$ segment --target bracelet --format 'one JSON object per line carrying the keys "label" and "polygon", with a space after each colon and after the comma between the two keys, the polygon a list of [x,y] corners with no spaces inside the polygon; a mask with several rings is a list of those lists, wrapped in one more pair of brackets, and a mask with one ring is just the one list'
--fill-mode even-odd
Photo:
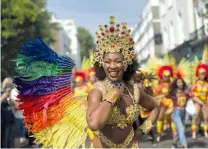
{"label": "bracelet", "polygon": [[145,135],[149,133],[153,127],[152,122],[150,120],[146,120],[139,128],[141,131],[142,129],[142,131]]}
{"label": "bracelet", "polygon": [[101,102],[105,102],[103,101],[110,103],[112,107],[113,105],[114,104],[110,101],[105,99]]}

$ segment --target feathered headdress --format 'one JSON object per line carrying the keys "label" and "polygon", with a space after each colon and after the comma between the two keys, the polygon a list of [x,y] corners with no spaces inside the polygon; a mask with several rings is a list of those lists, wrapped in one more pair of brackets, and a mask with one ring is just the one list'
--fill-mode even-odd
{"label": "feathered headdress", "polygon": [[94,67],[92,67],[88,69],[88,74],[89,76],[94,75],[95,75],[95,72]]}
{"label": "feathered headdress", "polygon": [[76,72],[75,71],[74,76],[76,82],[82,81],[85,81],[86,77],[85,73],[83,72]]}
{"label": "feathered headdress", "polygon": [[164,74],[165,75],[171,75],[169,76],[174,77],[175,63],[176,63],[174,58],[170,54],[166,54],[162,60],[163,61],[161,61],[155,57],[153,55],[149,60],[147,66],[148,71],[153,72],[153,74],[157,76],[158,78],[158,79],[162,80]]}
{"label": "feathered headdress", "polygon": [[131,29],[128,29],[127,27],[127,23],[116,24],[114,15],[113,17],[112,15],[110,18],[110,25],[106,25],[102,26],[103,25],[99,25],[99,30],[100,31],[96,32],[97,40],[97,50],[94,54],[94,58],[92,62],[100,64],[98,65],[101,66],[103,65],[103,55],[106,53],[111,53],[120,52],[123,54],[124,58],[123,64],[124,64],[125,69],[127,69],[128,65],[132,64],[133,60],[137,59],[134,51],[133,48],[134,42],[133,38],[130,37]]}
{"label": "feathered headdress", "polygon": [[207,64],[198,64],[198,66],[197,66],[195,74],[197,78],[199,75],[199,73],[205,73],[207,77],[208,75],[208,68]]}
{"label": "feathered headdress", "polygon": [[177,67],[176,73],[176,77],[179,78],[185,79],[183,80],[188,84],[192,83],[191,82],[192,76],[191,66],[189,62],[184,58],[182,58]]}
{"label": "feathered headdress", "polygon": [[193,82],[195,82],[200,72],[204,72],[208,78],[208,66],[207,62],[208,58],[208,45],[206,44],[205,44],[203,53],[201,63],[199,61],[197,57],[195,55],[193,67],[194,71],[192,71],[192,74]]}
{"label": "feathered headdress", "polygon": [[167,76],[173,77],[174,75],[174,71],[172,66],[170,65],[164,65],[166,66],[161,66],[158,70],[157,75],[160,80],[162,80],[164,75]]}

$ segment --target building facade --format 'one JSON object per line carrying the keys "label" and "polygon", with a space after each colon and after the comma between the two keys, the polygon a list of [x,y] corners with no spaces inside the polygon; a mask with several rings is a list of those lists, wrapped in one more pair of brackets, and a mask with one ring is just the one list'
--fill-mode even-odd
{"label": "building facade", "polygon": [[57,53],[61,55],[65,55],[69,53],[71,53],[70,50],[70,43],[71,43],[70,39],[67,34],[65,30],[64,30],[60,24],[58,24],[57,29],[52,31],[52,34],[55,41],[49,46]]}
{"label": "building facade", "polygon": [[194,14],[193,1],[191,0],[159,0],[160,2],[160,10],[161,24],[161,28],[163,40],[163,47],[162,49],[163,53],[169,52],[179,45],[180,45],[186,41],[190,40],[190,35],[194,30],[195,29],[194,24]]}
{"label": "building facade", "polygon": [[205,14],[207,9],[206,10],[206,5],[205,0],[160,0],[160,10],[161,24],[161,28],[163,40],[163,46],[162,48],[163,54],[169,52],[175,57],[177,62],[179,62],[183,56],[193,62],[194,56],[196,56],[200,59],[202,56],[204,46],[207,41],[208,33],[207,35],[208,22],[207,18],[203,15],[201,14]]}
{"label": "building facade", "polygon": [[133,31],[132,36],[134,38],[135,44],[135,51],[136,51],[138,55],[138,59],[141,65],[145,64],[148,59],[151,55],[161,56],[162,38],[162,36],[160,26],[161,20],[160,22],[159,7],[159,0],[148,0],[146,5],[143,11],[142,12],[139,23],[136,26]]}
{"label": "building facade", "polygon": [[[63,28],[63,32],[61,33],[60,33],[59,40],[63,41],[64,42],[60,42],[60,46],[63,49],[68,49],[66,50],[62,50],[64,51],[63,53],[71,57],[74,61],[76,65],[76,69],[78,69],[78,71],[81,67],[81,60],[79,44],[77,36],[77,27],[74,21],[75,20],[69,19],[59,19],[54,15],[53,15],[51,20],[54,22],[58,23],[61,29],[59,30],[61,31]],[[67,41],[65,37],[67,37],[68,38],[70,42]],[[62,43],[65,42],[70,44],[67,45]],[[56,48],[58,48],[57,46]],[[66,33],[63,33],[64,32]]]}

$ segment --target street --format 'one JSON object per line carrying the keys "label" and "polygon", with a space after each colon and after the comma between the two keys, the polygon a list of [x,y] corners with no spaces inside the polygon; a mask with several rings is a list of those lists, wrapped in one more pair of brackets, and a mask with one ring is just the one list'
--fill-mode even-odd
{"label": "street", "polygon": [[[152,143],[145,138],[142,139],[140,143],[141,148],[170,148],[172,145],[172,136],[170,130],[167,130],[164,134],[161,139],[161,142],[156,144],[157,145],[152,145]],[[186,130],[187,141],[190,147],[193,148],[208,148],[208,139],[205,138],[199,134],[198,135],[196,139],[197,140],[193,140],[191,137],[191,125],[187,125]],[[179,146],[180,146],[180,142],[178,141]]]}

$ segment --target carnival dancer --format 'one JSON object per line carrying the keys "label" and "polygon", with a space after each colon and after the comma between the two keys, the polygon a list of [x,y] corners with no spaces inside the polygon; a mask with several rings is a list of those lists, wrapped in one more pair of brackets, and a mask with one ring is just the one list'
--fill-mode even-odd
{"label": "carnival dancer", "polygon": [[[100,27],[101,34],[98,33],[98,48],[94,58],[95,62],[95,69],[99,69],[102,73],[95,73],[100,81],[96,82],[93,88],[88,95],[88,103],[87,114],[85,109],[81,108],[83,100],[75,100],[72,92],[70,79],[72,74],[72,69],[74,65],[73,61],[68,56],[59,56],[46,45],[42,39],[30,40],[18,51],[18,57],[16,61],[17,65],[16,69],[19,73],[19,77],[15,78],[14,82],[16,83],[19,93],[19,97],[21,104],[19,108],[24,110],[26,127],[35,135],[32,135],[36,138],[35,143],[43,145],[43,148],[77,148],[84,144],[86,140],[88,127],[95,132],[96,136],[92,147],[128,148],[133,146],[133,137],[148,133],[152,128],[154,121],[158,118],[159,109],[155,102],[141,89],[136,85],[128,82],[131,78],[137,65],[133,48],[134,41],[130,36],[130,30],[127,29],[126,23],[114,26],[114,17],[110,17],[110,28],[106,24],[104,28]],[[138,104],[151,111],[146,121],[134,132],[132,124],[137,118],[139,113],[138,108]],[[122,30],[120,32],[120,26],[122,26]]]}
{"label": "carnival dancer", "polygon": [[188,92],[186,83],[189,84],[191,83],[191,77],[192,77],[191,73],[191,68],[189,63],[184,57],[180,62],[177,68],[176,74],[176,78],[173,82],[170,87],[168,96],[166,96],[167,99],[165,100],[169,100],[173,102],[174,108],[173,113],[172,111],[171,118],[172,120],[176,126],[177,131],[177,135],[173,139],[173,147],[177,147],[177,141],[179,137],[179,139],[184,148],[188,148],[188,144],[186,139],[184,127],[185,117],[185,106],[189,97],[189,92]]}
{"label": "carnival dancer", "polygon": [[208,75],[208,68],[207,64],[203,63],[204,61],[202,58],[202,63],[199,63],[197,58],[195,58],[195,76],[196,80],[193,86],[192,91],[192,99],[196,108],[197,114],[192,120],[192,138],[195,139],[196,139],[196,135],[197,125],[199,121],[201,111],[203,115],[204,129],[204,135],[207,139],[208,135],[208,114],[206,108],[207,110],[207,105],[208,89],[208,85],[207,81]]}
{"label": "carnival dancer", "polygon": [[[143,88],[146,93],[151,97],[153,96],[153,87],[152,89],[153,80],[155,80],[156,79],[153,74],[140,68],[139,70],[139,67],[134,76],[135,83],[136,82],[137,82],[139,87]],[[149,111],[143,107],[141,105],[140,108],[140,114],[138,119],[139,121],[140,126],[145,121],[149,114]],[[152,129],[149,133],[152,142],[153,144],[155,139],[153,130]],[[137,128],[136,123],[136,122],[133,125],[135,130]]]}
{"label": "carnival dancer", "polygon": [[[130,35],[131,31],[127,29],[127,23],[119,24],[115,25],[114,17],[110,17],[110,26],[106,25],[100,26],[100,33],[96,33],[98,38],[97,45],[97,50],[94,55],[94,66],[98,80],[95,84],[93,88],[89,93],[88,98],[87,121],[90,128],[95,131],[94,148],[128,148],[133,147],[134,143],[134,137],[138,137],[142,133],[146,134],[151,130],[152,126],[158,115],[159,110],[155,102],[145,93],[143,89],[138,88],[137,84],[129,82],[137,67],[137,63],[135,55],[133,48],[134,42]],[[141,105],[150,111],[149,116],[145,122],[135,131],[132,127],[133,122],[138,118],[139,110],[138,105]]]}
{"label": "carnival dancer", "polygon": [[75,98],[80,100],[83,99],[81,100],[86,100],[89,90],[89,89],[85,83],[86,77],[86,76],[84,72],[80,71],[81,72],[76,72],[74,73],[75,83],[74,94]]}
{"label": "carnival dancer", "polygon": [[96,75],[94,69],[94,67],[92,67],[88,69],[88,80],[87,85],[90,90],[93,86],[93,85],[96,81]]}
{"label": "carnival dancer", "polygon": [[[162,62],[158,62],[158,61],[155,57],[151,57],[148,63],[148,66],[147,66],[152,72],[156,72],[156,74],[160,82],[159,83],[154,89],[154,98],[161,107],[159,116],[157,122],[157,142],[160,142],[162,130],[164,129],[162,128],[167,129],[168,125],[169,125],[171,120],[170,115],[173,109],[173,105],[171,101],[170,103],[169,100],[166,100],[165,96],[168,95],[170,85],[174,76],[175,60],[170,54],[166,54],[164,57]],[[176,131],[175,124],[173,123],[171,123],[172,135],[174,136],[176,135]]]}

